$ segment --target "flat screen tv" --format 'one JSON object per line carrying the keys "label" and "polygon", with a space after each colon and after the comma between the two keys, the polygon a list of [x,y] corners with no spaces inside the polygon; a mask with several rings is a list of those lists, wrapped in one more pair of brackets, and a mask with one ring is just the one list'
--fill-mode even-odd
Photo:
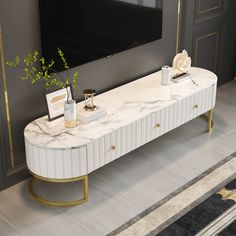
{"label": "flat screen tv", "polygon": [[63,70],[62,64],[58,62],[57,48],[61,48],[68,60],[69,65],[73,67],[87,63],[101,58],[110,56],[116,53],[136,47],[156,40],[162,38],[162,22],[163,0],[39,0],[42,43],[42,51],[43,55],[47,61],[55,59],[55,68],[59,71]]}

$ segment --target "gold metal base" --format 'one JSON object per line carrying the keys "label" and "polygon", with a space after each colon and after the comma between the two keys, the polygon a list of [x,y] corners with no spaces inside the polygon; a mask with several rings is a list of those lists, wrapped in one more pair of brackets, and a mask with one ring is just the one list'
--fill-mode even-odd
{"label": "gold metal base", "polygon": [[95,111],[97,109],[95,105],[92,106],[94,107],[89,107],[85,105],[84,108],[85,111]]}
{"label": "gold metal base", "polygon": [[[66,207],[78,205],[82,204],[88,201],[88,175],[82,176],[77,178],[63,179],[55,179],[42,177],[35,174],[31,172],[31,173],[33,176],[30,181],[28,186],[29,190],[30,193],[35,200],[41,203],[49,206],[53,206]],[[51,201],[44,198],[38,195],[34,192],[33,187],[34,184],[36,180],[54,183],[65,183],[79,181],[83,181],[83,198],[78,200],[65,202],[57,201]]]}
{"label": "gold metal base", "polygon": [[206,114],[201,115],[200,117],[207,121],[208,125],[208,131],[209,133],[212,132],[214,124],[213,119],[213,109],[212,109],[208,111],[208,115]]}

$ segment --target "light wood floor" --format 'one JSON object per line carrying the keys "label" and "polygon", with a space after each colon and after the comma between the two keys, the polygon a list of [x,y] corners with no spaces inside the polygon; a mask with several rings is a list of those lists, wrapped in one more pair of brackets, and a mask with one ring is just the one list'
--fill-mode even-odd
{"label": "light wood floor", "polygon": [[[217,98],[217,104],[214,113],[215,128],[210,136],[206,131],[207,125],[202,119],[198,118],[155,140],[89,175],[89,203],[71,208],[51,208],[40,205],[32,200],[27,190],[27,180],[0,193],[0,236],[16,235],[43,236],[85,236],[89,235],[96,236],[107,234],[178,188],[232,153],[236,151],[236,82],[232,81],[219,88]],[[39,183],[36,189],[49,198],[66,199],[71,199],[80,196],[80,184],[75,183],[64,185],[47,185]]]}

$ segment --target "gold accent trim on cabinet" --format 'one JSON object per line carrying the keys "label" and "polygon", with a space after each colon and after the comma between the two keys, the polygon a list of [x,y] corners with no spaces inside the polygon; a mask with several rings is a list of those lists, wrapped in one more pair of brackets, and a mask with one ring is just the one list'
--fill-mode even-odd
{"label": "gold accent trim on cabinet", "polygon": [[222,0],[220,0],[220,1],[219,5],[218,5],[214,7],[203,10],[201,10],[201,3],[200,5],[201,1],[202,0],[198,0],[198,14],[202,14],[208,12],[218,9],[220,9],[221,8],[223,4],[222,5]]}
{"label": "gold accent trim on cabinet", "polygon": [[214,124],[213,119],[213,109],[212,109],[208,111],[208,114],[203,114],[199,117],[203,118],[206,122],[207,120],[208,127],[208,131],[210,134],[213,129]]}
{"label": "gold accent trim on cabinet", "polygon": [[208,132],[211,132],[213,127],[213,110],[212,108],[209,112],[208,110]]}
{"label": "gold accent trim on cabinet", "polygon": [[7,88],[6,73],[5,68],[3,47],[3,43],[1,27],[0,25],[0,56],[2,71],[2,75],[4,90],[5,105],[7,120],[7,122],[8,138],[9,144],[10,156],[11,168],[14,168],[15,166],[14,154],[13,147],[13,143],[11,125],[11,121],[9,107],[8,93]]}
{"label": "gold accent trim on cabinet", "polygon": [[181,15],[180,17],[181,9],[181,0],[178,0],[178,5],[177,12],[178,10],[177,15],[178,13],[177,18],[177,26],[176,41],[176,54],[179,52],[180,48],[180,27]]}
{"label": "gold accent trim on cabinet", "polygon": [[34,177],[39,180],[52,183],[65,183],[78,181],[84,179],[87,175],[71,178],[50,178],[41,176],[34,173],[28,168],[27,167],[28,172]]}
{"label": "gold accent trim on cabinet", "polygon": [[215,52],[215,60],[214,69],[216,69],[218,54],[219,38],[219,31],[215,31],[217,32],[210,33],[196,38],[195,49],[194,65],[197,66],[197,62],[198,48],[198,44],[200,40],[210,37],[214,35],[218,36],[217,37],[216,47]]}

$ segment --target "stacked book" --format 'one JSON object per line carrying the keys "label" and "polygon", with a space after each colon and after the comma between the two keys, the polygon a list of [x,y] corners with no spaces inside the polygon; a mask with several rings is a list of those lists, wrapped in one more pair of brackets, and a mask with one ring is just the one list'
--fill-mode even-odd
{"label": "stacked book", "polygon": [[97,110],[91,111],[86,111],[82,108],[80,108],[77,112],[77,117],[80,122],[84,123],[88,123],[96,120],[100,118],[105,116],[107,114],[105,109],[101,107],[97,106],[96,109]]}

